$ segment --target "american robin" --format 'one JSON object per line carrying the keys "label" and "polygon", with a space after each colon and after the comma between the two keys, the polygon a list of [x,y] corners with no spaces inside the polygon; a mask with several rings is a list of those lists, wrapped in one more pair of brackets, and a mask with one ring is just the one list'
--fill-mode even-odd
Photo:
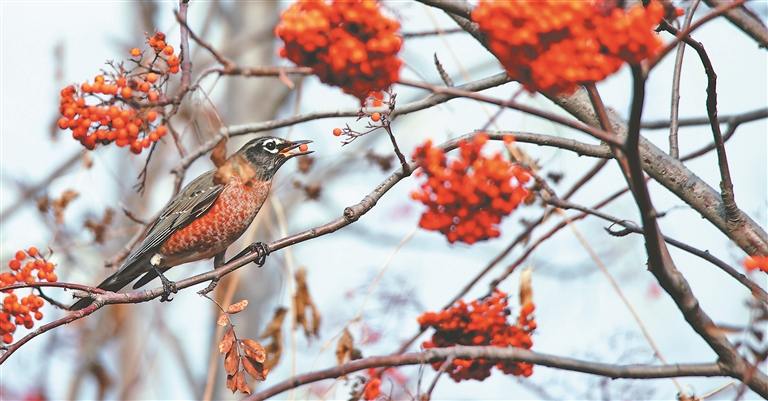
{"label": "american robin", "polygon": [[[273,176],[288,159],[313,152],[299,150],[300,145],[312,142],[304,140],[294,142],[274,137],[260,137],[247,142],[238,152],[250,165],[256,174],[250,182],[244,183],[239,175],[233,175],[226,184],[214,184],[215,169],[207,172],[196,178],[182,189],[163,210],[140,245],[127,258],[120,268],[100,284],[98,288],[113,292],[121,289],[143,274],[132,288],[137,289],[159,276],[165,290],[162,300],[168,300],[168,295],[176,291],[175,285],[161,274],[176,265],[211,258],[222,253],[246,231],[267,199]],[[79,310],[93,303],[93,298],[81,298],[69,310]],[[256,263],[263,264],[269,250],[263,243],[255,249],[261,255]],[[250,250],[245,250],[240,256]]]}

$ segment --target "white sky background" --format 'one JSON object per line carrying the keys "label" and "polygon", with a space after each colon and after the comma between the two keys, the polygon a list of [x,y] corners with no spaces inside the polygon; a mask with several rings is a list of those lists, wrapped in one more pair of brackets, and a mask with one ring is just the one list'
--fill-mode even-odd
{"label": "white sky background", "polygon": [[[2,135],[0,139],[0,206],[12,205],[20,193],[16,182],[37,183],[82,146],[63,132],[55,142],[50,140],[50,126],[57,114],[59,89],[70,83],[92,80],[107,59],[123,60],[129,48],[141,43],[126,2],[2,2]],[[535,253],[533,281],[538,328],[533,339],[535,351],[604,362],[649,363],[654,357],[624,305],[567,228]],[[320,348],[357,312],[363,297],[344,298],[347,291],[366,291],[370,281],[417,222],[421,208],[407,197],[417,183],[407,179],[386,195],[376,207],[353,226],[329,236],[293,247],[296,259],[309,268],[309,287],[327,321],[320,340],[309,344],[300,335],[299,373],[333,365],[333,346],[313,365]],[[603,233],[604,223],[590,220],[577,224],[614,275],[670,363],[711,362],[715,356],[691,330],[667,295],[648,296],[656,280],[646,271],[642,237],[611,238]],[[393,260],[382,285],[416,290],[424,310],[437,310],[518,234],[518,216],[514,215],[502,225],[503,238],[472,246],[448,246],[440,235],[420,230]],[[706,47],[718,76],[718,108],[721,116],[768,107],[768,56],[750,39],[721,19],[696,30],[694,37]],[[121,194],[129,193],[144,160],[136,159],[131,171],[118,170],[116,160],[130,157],[126,149],[100,148],[94,154],[95,170],[73,169],[48,189],[53,196],[70,187],[82,192],[67,216],[74,221],[88,213],[101,214],[105,206],[117,207]],[[764,120],[742,125],[726,146],[739,207],[766,227],[768,126]],[[672,249],[676,264],[689,281],[704,310],[718,323],[741,325],[747,323],[746,290],[715,267]],[[396,120],[394,128],[406,156],[429,136],[438,141],[483,127],[487,117],[482,107],[469,100],[459,100]],[[660,186],[650,186],[656,210],[670,212],[660,222],[664,234],[708,251],[737,267],[744,254],[694,212],[678,207],[682,203]],[[46,393],[52,400],[66,396],[74,352],[54,351],[53,367],[40,367],[44,338],[36,338],[0,368],[1,387],[23,392],[35,384],[23,372],[47,372]],[[321,203],[308,202],[297,209],[289,231],[296,232],[336,218],[344,207],[358,202],[386,176],[368,169],[325,186]],[[365,355],[388,354],[419,328],[414,318],[424,311],[411,308],[391,317],[376,295],[364,315],[364,323],[384,331],[386,341],[361,347]],[[444,376],[433,394],[435,399],[472,398],[538,398],[516,379],[495,371],[487,381],[456,383]],[[172,303],[159,306],[180,311],[168,324],[182,339],[198,372],[204,376],[210,340],[189,335],[216,318],[204,314],[190,321],[184,308],[201,308],[204,303],[189,290]],[[51,240],[36,211],[30,206],[1,224],[0,261],[8,260],[15,250]],[[431,63],[434,51],[457,84],[463,83],[456,61],[440,38],[407,41],[403,56],[407,64],[433,82],[440,81]],[[314,139],[317,158],[327,161],[358,150],[354,144],[341,148],[330,130],[345,123],[362,129],[352,118],[308,122],[295,128],[290,137]],[[682,83],[681,118],[704,116],[706,79],[696,53],[687,48]],[[565,181],[554,189],[564,191],[595,162],[563,151],[524,145],[524,149],[539,159],[545,171],[565,172]],[[599,384],[596,377],[537,368],[529,381],[562,398],[582,393]],[[644,120],[668,119],[673,54],[650,75]],[[502,71],[499,65],[469,36],[452,35],[447,38],[466,69],[476,80]],[[303,92],[300,112],[356,107],[357,100],[310,78]],[[532,117],[506,110],[498,121],[500,128],[563,135],[594,143],[588,138]],[[626,69],[599,85],[605,104],[626,117],[632,88]],[[599,177],[572,200],[590,206],[624,185],[612,162]],[[145,398],[200,398],[199,394],[178,385],[180,372],[157,371],[157,386],[138,393]],[[391,3],[404,14],[403,31],[410,32],[434,28],[422,5]],[[711,142],[711,132],[705,127],[681,129],[681,155]],[[686,164],[715,189],[720,181],[713,154]],[[653,397],[671,399],[677,391],[669,380],[631,382],[632,386],[654,390]],[[700,395],[728,382],[724,379],[680,379]],[[612,214],[637,221],[636,207],[626,200],[605,210]],[[54,47],[64,44],[63,80],[55,81]],[[517,315],[517,273],[502,284]],[[288,377],[288,349],[280,366],[271,373],[266,386]],[[464,299],[479,297],[505,266],[504,262]],[[159,30],[178,37],[169,2]],[[656,145],[667,150],[666,130],[643,132]],[[396,87],[401,102],[421,97],[425,93]],[[555,110],[543,97],[522,96],[530,105]],[[518,89],[515,84],[487,91],[503,99]],[[202,158],[187,175],[187,181],[210,166]],[[444,29],[455,26],[440,11],[431,11]],[[147,347],[162,350],[165,338],[152,336]],[[376,149],[383,154],[390,148],[382,133]],[[202,19],[193,3],[188,16],[191,22]],[[158,194],[156,209],[140,212],[150,216],[167,200]],[[764,17],[766,3],[750,3]],[[433,372],[428,368],[421,386],[430,384]],[[538,216],[538,208],[520,212],[527,217]],[[282,174],[283,184],[296,165],[290,165]],[[46,321],[63,313],[47,309]],[[335,398],[346,398],[346,387],[336,391]],[[192,270],[175,269],[176,280]],[[86,282],[94,278],[80,274],[72,278]],[[274,306],[286,303],[284,289]],[[611,385],[614,390],[629,382],[619,380]],[[765,287],[765,275],[752,277]],[[60,270],[69,268],[65,261],[58,260]],[[406,68],[403,76],[419,78]],[[417,372],[411,368],[411,388]],[[282,116],[290,115],[291,107],[284,108]],[[511,263],[519,251],[504,260]],[[113,184],[118,176],[122,189]],[[102,263],[93,259],[94,270]]]}

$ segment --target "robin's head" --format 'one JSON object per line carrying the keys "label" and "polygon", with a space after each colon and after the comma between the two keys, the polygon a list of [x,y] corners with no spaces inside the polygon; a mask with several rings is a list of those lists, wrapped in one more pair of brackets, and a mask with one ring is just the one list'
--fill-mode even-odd
{"label": "robin's head", "polygon": [[282,165],[289,159],[296,156],[312,153],[310,150],[302,151],[298,148],[303,144],[311,143],[313,141],[308,140],[290,141],[285,139],[274,137],[265,136],[250,140],[238,151],[251,165],[257,173],[257,179],[264,181],[270,180]]}

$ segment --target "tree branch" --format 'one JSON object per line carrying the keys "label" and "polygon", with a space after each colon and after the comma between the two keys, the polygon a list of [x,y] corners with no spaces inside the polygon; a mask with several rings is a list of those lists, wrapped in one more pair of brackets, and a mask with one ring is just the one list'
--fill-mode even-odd
{"label": "tree branch", "polygon": [[498,361],[514,361],[613,378],[638,379],[649,379],[700,376],[709,377],[726,375],[718,364],[683,364],[659,366],[641,365],[615,365],[592,362],[556,356],[510,347],[505,348],[489,346],[456,346],[451,348],[433,348],[423,352],[363,358],[340,366],[296,376],[277,384],[270,388],[246,398],[247,401],[265,400],[283,392],[302,385],[332,378],[337,378],[358,371],[374,367],[385,367],[411,365],[418,365],[443,361],[451,357],[464,360],[473,360],[480,359]]}

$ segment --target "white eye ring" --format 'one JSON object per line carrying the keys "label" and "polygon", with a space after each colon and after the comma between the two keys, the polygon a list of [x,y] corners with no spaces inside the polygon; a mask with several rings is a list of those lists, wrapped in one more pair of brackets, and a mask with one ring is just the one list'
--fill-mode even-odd
{"label": "white eye ring", "polygon": [[276,141],[272,139],[265,141],[264,145],[263,146],[264,149],[271,153],[277,153],[278,149],[277,151]]}

